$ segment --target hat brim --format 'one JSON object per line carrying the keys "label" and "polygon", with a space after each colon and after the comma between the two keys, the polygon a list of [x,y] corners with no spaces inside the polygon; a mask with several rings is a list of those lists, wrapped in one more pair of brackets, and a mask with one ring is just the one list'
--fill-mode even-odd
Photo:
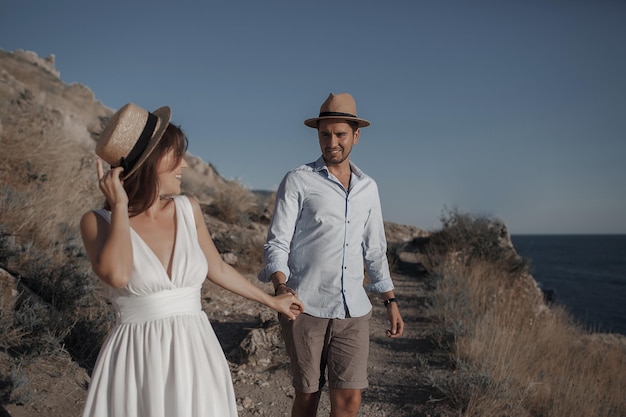
{"label": "hat brim", "polygon": [[307,119],[304,122],[305,125],[311,128],[318,129],[318,122],[321,120],[332,119],[339,120],[352,121],[357,123],[359,128],[364,127],[368,127],[371,123],[364,119],[347,117],[343,116],[325,116],[323,117],[319,117]]}
{"label": "hat brim", "polygon": [[128,178],[136,172],[154,150],[161,139],[170,122],[171,114],[171,110],[167,105],[151,112],[153,114],[157,117],[157,123],[155,127],[154,132],[146,148],[130,171],[123,174],[122,179],[123,180]]}

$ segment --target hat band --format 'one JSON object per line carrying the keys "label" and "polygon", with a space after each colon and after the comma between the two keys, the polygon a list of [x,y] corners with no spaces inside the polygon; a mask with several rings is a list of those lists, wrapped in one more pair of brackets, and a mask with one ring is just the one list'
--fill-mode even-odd
{"label": "hat band", "polygon": [[357,116],[352,114],[340,112],[321,112],[319,115],[319,117],[331,117],[329,116],[336,117],[344,117],[357,118]]}
{"label": "hat band", "polygon": [[143,130],[139,138],[129,153],[127,157],[121,157],[119,166],[123,167],[125,173],[128,173],[134,166],[147,147],[153,134],[158,120],[157,116],[149,112],[147,120]]}

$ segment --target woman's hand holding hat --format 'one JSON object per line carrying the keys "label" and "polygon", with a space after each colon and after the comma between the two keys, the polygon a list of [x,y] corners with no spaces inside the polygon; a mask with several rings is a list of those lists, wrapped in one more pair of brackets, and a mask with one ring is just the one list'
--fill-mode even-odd
{"label": "woman's hand holding hat", "polygon": [[105,173],[104,172],[102,162],[98,157],[97,162],[97,172],[99,183],[99,188],[103,193],[111,207],[121,204],[128,206],[128,197],[126,192],[123,187],[123,182],[120,177],[123,173],[123,168],[119,167],[114,168]]}

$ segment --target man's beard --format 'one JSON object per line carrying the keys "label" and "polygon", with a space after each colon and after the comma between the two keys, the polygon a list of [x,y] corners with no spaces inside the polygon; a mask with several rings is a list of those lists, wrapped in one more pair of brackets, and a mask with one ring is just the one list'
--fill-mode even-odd
{"label": "man's beard", "polygon": [[336,165],[340,164],[346,160],[347,160],[350,154],[350,152],[346,153],[344,153],[344,149],[342,147],[342,152],[336,156],[330,156],[328,151],[323,154],[323,158],[327,165],[329,164],[332,165]]}

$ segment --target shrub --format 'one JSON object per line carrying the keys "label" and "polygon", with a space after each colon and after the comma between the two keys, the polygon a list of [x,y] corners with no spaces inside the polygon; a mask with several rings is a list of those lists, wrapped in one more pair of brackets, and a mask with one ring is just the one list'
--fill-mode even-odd
{"label": "shrub", "polygon": [[259,217],[260,201],[252,192],[236,181],[231,181],[219,187],[214,197],[213,201],[207,208],[207,213],[224,221],[231,224],[249,224],[254,217]]}
{"label": "shrub", "polygon": [[20,405],[30,402],[32,397],[32,393],[28,387],[29,383],[28,377],[21,370],[19,366],[13,366],[8,372],[4,371],[0,372],[0,404],[7,404],[14,403]]}
{"label": "shrub", "polygon": [[455,407],[462,411],[462,416],[544,416],[557,417],[576,416],[603,417],[626,415],[626,405],[623,394],[626,389],[626,344],[623,339],[588,334],[561,308],[544,304],[541,292],[528,272],[527,263],[516,255],[503,238],[500,227],[490,225],[491,219],[465,215],[455,211],[443,221],[443,229],[430,236],[436,242],[429,249],[430,274],[436,287],[433,297],[429,301],[430,313],[439,320],[433,336],[448,351],[455,366],[454,372],[448,376],[432,373],[431,384],[442,392]]}

